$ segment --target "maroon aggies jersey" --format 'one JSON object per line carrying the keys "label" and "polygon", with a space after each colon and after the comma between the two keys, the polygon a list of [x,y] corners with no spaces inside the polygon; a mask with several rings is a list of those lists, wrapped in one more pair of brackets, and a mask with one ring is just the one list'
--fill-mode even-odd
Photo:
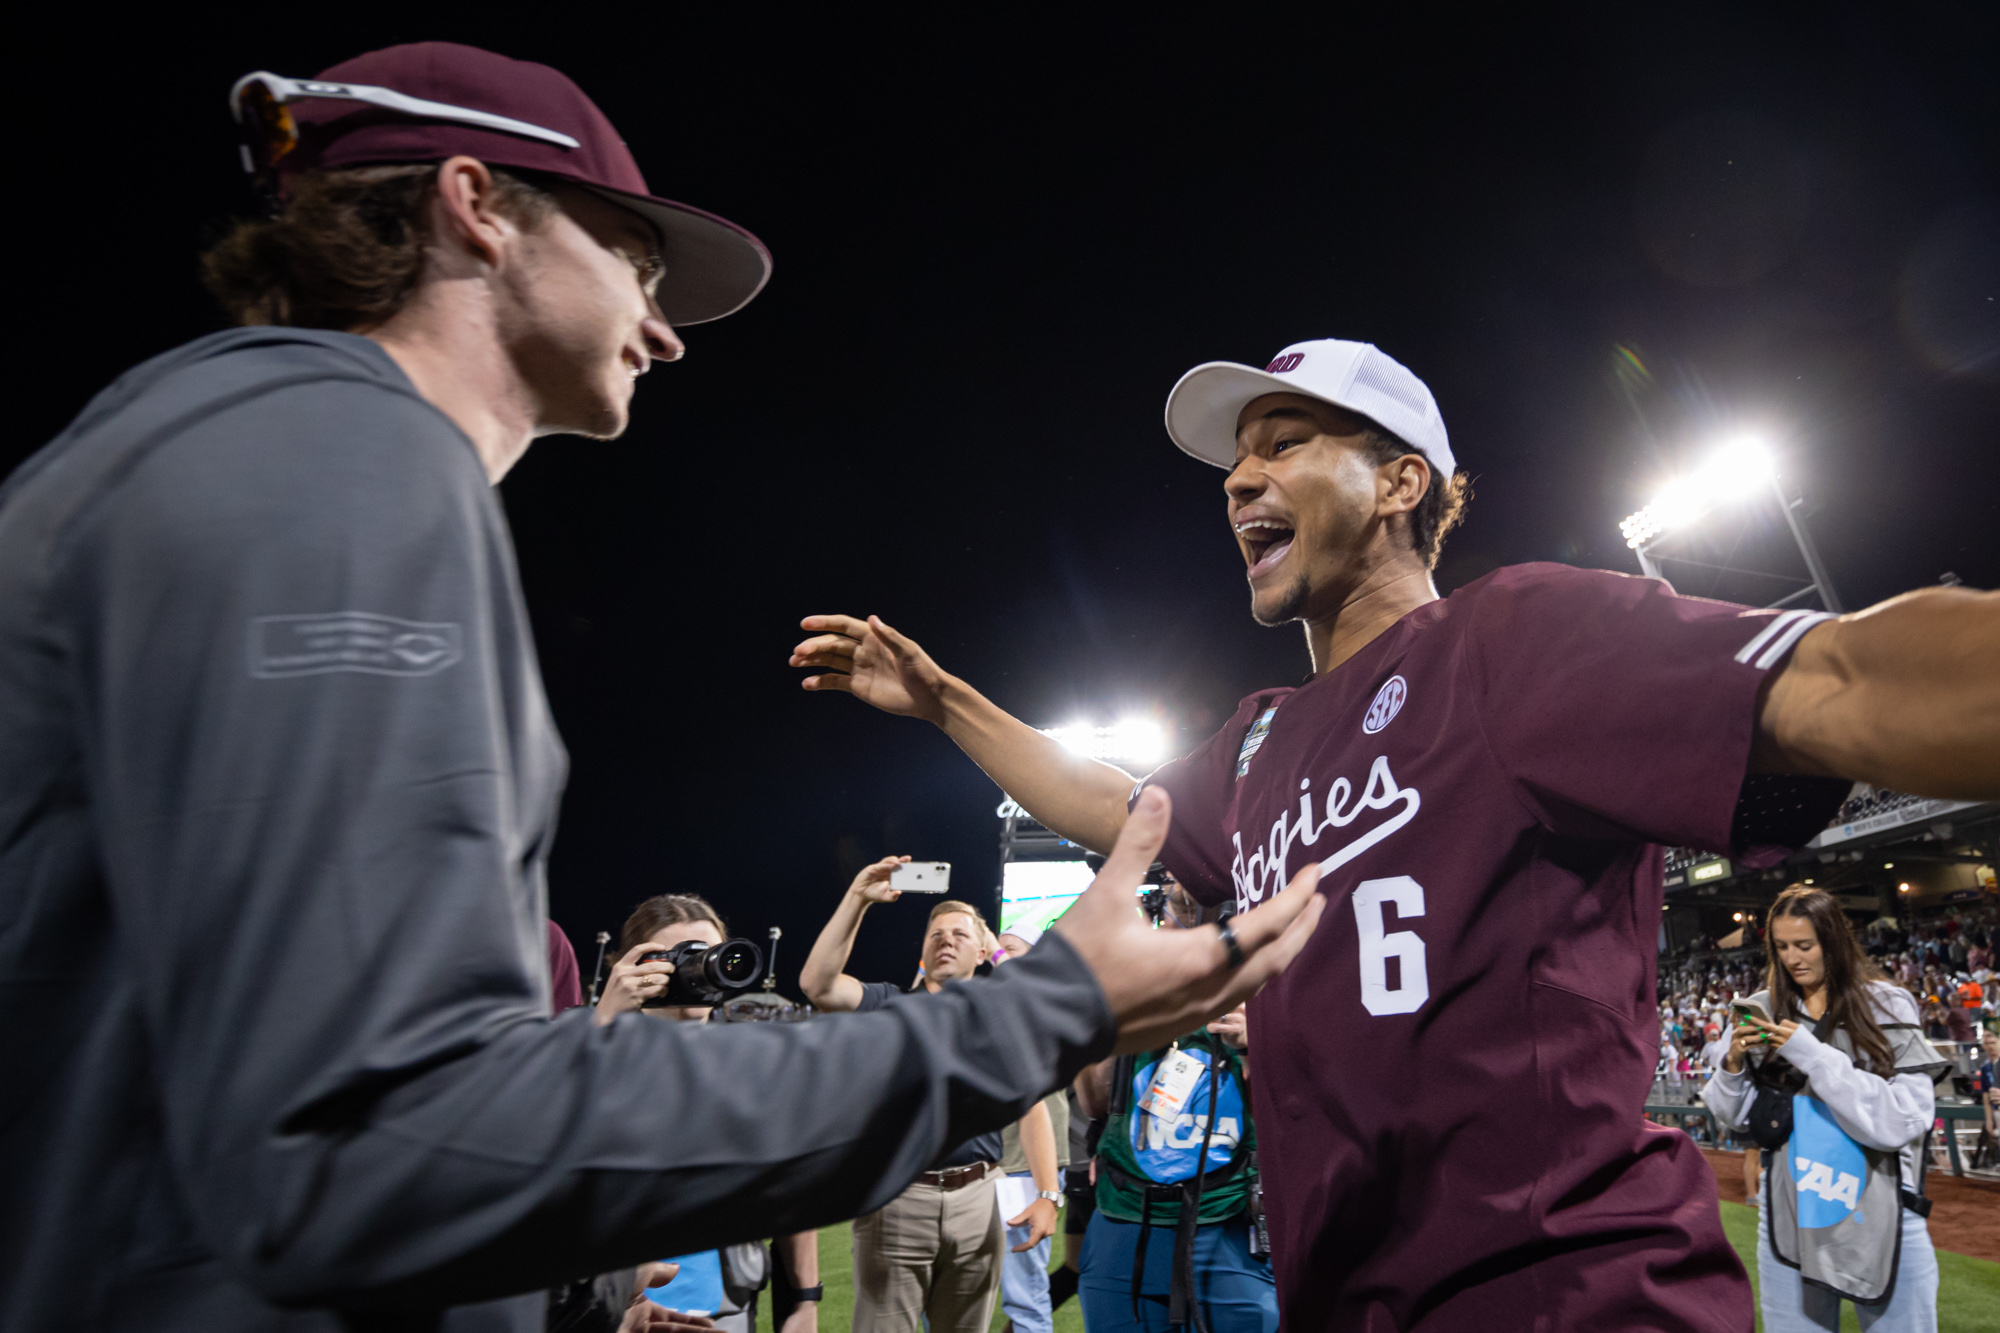
{"label": "maroon aggies jersey", "polygon": [[1824,826],[1849,788],[1843,781],[1745,778],[1759,684],[1823,615],[1758,611],[1677,596],[1658,581],[1546,564],[1506,568],[1407,615],[1342,665],[1297,689],[1256,693],[1204,747],[1150,776],[1175,798],[1165,862],[1199,898],[1248,907],[1317,857],[1330,908],[1302,955],[1252,1003],[1253,1081],[1280,1297],[1286,1330],[1750,1329],[1752,1292],[1720,1225],[1715,1181],[1688,1138],[1642,1122],[1658,1048],[1655,973],[1665,843],[1729,852],[1751,865],[1768,864]]}

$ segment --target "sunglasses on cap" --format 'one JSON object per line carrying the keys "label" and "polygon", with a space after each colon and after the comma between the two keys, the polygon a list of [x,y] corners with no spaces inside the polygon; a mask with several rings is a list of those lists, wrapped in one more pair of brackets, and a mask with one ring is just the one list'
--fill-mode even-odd
{"label": "sunglasses on cap", "polygon": [[457,122],[524,136],[572,149],[580,146],[578,140],[564,133],[500,115],[412,97],[378,86],[291,79],[260,70],[240,78],[230,90],[230,111],[242,134],[241,152],[245,171],[261,177],[299,144],[298,128],[286,104],[307,99],[335,99],[357,101],[417,117]]}

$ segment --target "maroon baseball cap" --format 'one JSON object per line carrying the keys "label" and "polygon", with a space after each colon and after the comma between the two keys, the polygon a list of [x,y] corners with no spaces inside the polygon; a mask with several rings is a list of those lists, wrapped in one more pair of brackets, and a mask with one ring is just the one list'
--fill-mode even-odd
{"label": "maroon baseball cap", "polygon": [[[281,176],[314,169],[335,169],[377,164],[441,161],[461,153],[496,167],[523,169],[570,181],[646,218],[660,232],[665,269],[656,298],[669,322],[682,326],[717,319],[740,309],[760,291],[771,273],[771,254],[751,232],[712,213],[652,195],[629,149],[609,121],[573,81],[555,69],[455,43],[427,42],[394,46],[355,57],[295,85],[300,91],[286,101],[298,130],[298,144],[278,164]],[[452,108],[482,112],[552,133],[537,137],[333,96],[312,96],[313,83],[366,85]]]}

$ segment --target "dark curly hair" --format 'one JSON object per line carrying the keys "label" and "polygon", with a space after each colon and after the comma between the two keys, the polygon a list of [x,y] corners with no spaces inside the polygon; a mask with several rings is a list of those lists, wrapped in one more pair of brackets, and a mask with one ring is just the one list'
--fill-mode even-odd
{"label": "dark curly hair", "polygon": [[[1430,485],[1408,517],[1413,546],[1429,569],[1435,569],[1443,539],[1464,518],[1464,510],[1472,495],[1470,478],[1460,470],[1448,478],[1440,478],[1433,466]],[[1421,451],[1372,421],[1367,421],[1362,438],[1362,448],[1368,458],[1378,466]]]}
{"label": "dark curly hair", "polygon": [[[421,276],[428,229],[426,213],[439,174],[436,164],[401,164],[304,173],[293,180],[279,210],[271,217],[239,221],[201,257],[202,282],[236,323],[361,331],[383,324],[405,305]],[[539,226],[559,207],[552,192],[523,175],[493,169],[496,208],[525,227]]]}

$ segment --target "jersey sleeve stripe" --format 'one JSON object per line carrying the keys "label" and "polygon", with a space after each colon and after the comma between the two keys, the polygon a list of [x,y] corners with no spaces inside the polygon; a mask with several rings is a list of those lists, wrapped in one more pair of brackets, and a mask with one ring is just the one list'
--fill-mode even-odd
{"label": "jersey sleeve stripe", "polygon": [[[1785,611],[1770,620],[1759,633],[1735,654],[1735,661],[1746,665],[1776,639],[1783,645],[1773,650],[1780,656],[1808,627],[1830,617],[1825,613],[1800,610]],[[1756,665],[1765,670],[1776,658],[1767,653]]]}
{"label": "jersey sleeve stripe", "polygon": [[1766,623],[1759,633],[1736,653],[1734,660],[1741,664],[1748,664],[1770,639],[1783,631],[1785,627],[1807,612],[1795,610],[1781,613]]}
{"label": "jersey sleeve stripe", "polygon": [[1827,613],[1805,613],[1768,646],[1757,659],[1755,665],[1759,670],[1768,670],[1785,656],[1802,636],[1817,625],[1834,617]]}

